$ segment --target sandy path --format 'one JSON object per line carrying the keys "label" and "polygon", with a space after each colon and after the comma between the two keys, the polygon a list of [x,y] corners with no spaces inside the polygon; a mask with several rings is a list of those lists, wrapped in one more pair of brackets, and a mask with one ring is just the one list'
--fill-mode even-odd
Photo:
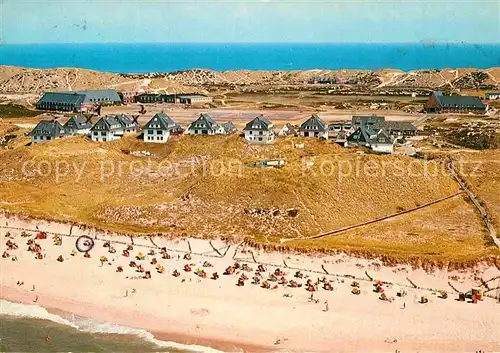
{"label": "sandy path", "polygon": [[[455,301],[452,294],[446,301],[419,290],[408,290],[408,295],[402,298],[396,297],[397,286],[385,286],[387,295],[396,299],[391,303],[379,300],[370,281],[360,281],[361,295],[355,296],[350,293],[350,281],[333,276],[326,276],[334,287],[334,291],[319,290],[315,295],[319,304],[308,302],[309,293],[304,288],[291,288],[280,286],[275,290],[266,290],[247,281],[244,287],[235,286],[239,275],[222,275],[223,270],[233,262],[234,246],[228,250],[224,258],[220,258],[207,241],[190,239],[191,250],[208,256],[194,255],[191,261],[183,260],[183,254],[190,250],[186,240],[173,242],[162,239],[153,240],[158,245],[168,247],[173,258],[165,261],[159,255],[147,256],[146,260],[136,261],[152,272],[152,279],[144,279],[127,264],[133,259],[120,255],[125,246],[115,242],[116,254],[109,254],[102,241],[97,241],[89,259],[83,257],[81,253],[71,257],[75,239],[64,237],[62,246],[54,246],[50,237],[39,241],[46,257],[38,261],[26,249],[27,238],[20,237],[17,230],[14,240],[20,248],[8,252],[18,257],[18,261],[1,258],[2,271],[0,297],[30,304],[38,294],[38,304],[95,319],[148,330],[162,337],[182,336],[191,343],[211,341],[219,348],[225,341],[224,349],[230,350],[228,344],[273,350],[280,349],[287,351],[372,351],[417,350],[421,352],[451,351],[500,350],[500,331],[493,329],[500,327],[499,304],[488,298],[476,305]],[[288,266],[320,271],[322,264],[329,272],[365,277],[366,270],[375,278],[393,282],[407,283],[407,275],[419,286],[445,289],[451,273],[439,272],[431,275],[401,266],[397,268],[380,267],[377,262],[351,258],[344,255],[323,258],[255,252],[256,261],[276,264],[267,268],[270,273],[286,259]],[[193,269],[200,268],[206,259],[215,266],[205,269],[209,276],[216,270],[221,276],[218,280],[202,279],[181,269],[187,263],[193,264]],[[453,284],[464,292],[476,283],[470,274],[453,273],[459,277]],[[137,237],[131,255],[148,252],[151,240]],[[70,226],[37,222],[40,229],[68,233]],[[500,275],[497,268],[481,268],[475,274],[487,279]],[[36,224],[0,218],[0,224],[33,228]],[[149,263],[154,256],[166,269],[165,273],[157,274]],[[0,229],[0,252],[5,250],[5,229]],[[250,254],[238,251],[235,258],[252,260]],[[416,303],[423,293],[429,296],[429,304]],[[212,241],[224,253],[227,245],[221,241]],[[107,236],[114,241],[130,242],[129,238]],[[101,255],[107,256],[110,264],[101,265],[99,259]],[[177,278],[170,275],[175,268],[182,273]],[[65,258],[63,264],[55,260],[60,254]],[[308,273],[314,281],[322,274]],[[288,279],[294,279],[290,270],[285,269]],[[81,230],[73,227],[73,234],[84,234]],[[118,265],[123,266],[124,273],[115,272]],[[329,312],[323,311],[327,299],[329,304]],[[280,345],[273,345],[278,337],[283,341]],[[17,286],[16,281],[24,281],[24,286]],[[293,297],[282,297],[287,292]],[[250,279],[254,272],[247,272]],[[31,292],[33,284],[37,290]]]}

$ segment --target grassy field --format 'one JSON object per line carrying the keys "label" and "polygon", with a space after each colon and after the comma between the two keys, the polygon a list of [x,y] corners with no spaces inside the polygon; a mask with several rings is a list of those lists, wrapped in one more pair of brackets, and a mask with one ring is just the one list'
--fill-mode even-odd
{"label": "grassy field", "polygon": [[[457,192],[458,186],[442,169],[439,162],[430,162],[398,156],[379,156],[342,148],[330,142],[296,138],[281,139],[273,145],[259,146],[246,145],[239,136],[185,136],[163,145],[144,144],[133,135],[110,143],[93,143],[81,137],[68,138],[45,144],[26,146],[28,138],[21,135],[11,149],[0,150],[0,208],[11,212],[58,220],[75,222],[126,233],[163,233],[171,236],[228,237],[237,240],[252,239],[263,244],[279,243],[279,239],[308,236],[411,208]],[[463,260],[477,259],[495,251],[485,241],[482,227],[470,206],[459,197],[405,216],[337,236],[313,241],[294,241],[287,243],[296,248],[358,250],[400,258],[411,256],[442,260],[452,259]],[[252,162],[266,159],[284,159],[287,163],[281,169],[249,167]]]}
{"label": "grassy field", "polygon": [[495,150],[490,150],[472,154],[470,153],[462,153],[455,157],[458,170],[459,173],[486,208],[489,215],[500,234],[500,149]]}
{"label": "grassy field", "polygon": [[327,94],[326,89],[322,91],[297,91],[291,90],[274,93],[264,92],[233,92],[223,95],[225,104],[232,106],[241,106],[253,104],[257,106],[262,105],[268,106],[273,105],[277,107],[305,107],[310,108],[333,107],[340,107],[345,104],[352,106],[368,106],[373,103],[385,103],[392,108],[401,108],[408,105],[417,105],[422,106],[426,100],[422,98],[413,98],[409,96],[364,95],[343,95]]}
{"label": "grassy field", "polygon": [[8,103],[6,104],[0,104],[0,118],[20,118],[33,117],[37,116],[41,114],[41,112],[33,110],[28,109],[22,105]]}
{"label": "grassy field", "polygon": [[498,254],[492,245],[488,235],[483,226],[479,216],[463,195],[453,198],[417,211],[390,219],[371,225],[336,235],[314,240],[301,240],[287,243],[291,246],[300,249],[321,249],[325,247],[353,252],[363,253],[368,249],[395,259],[419,258],[424,259],[438,259],[442,261],[467,262],[476,260],[489,255]]}

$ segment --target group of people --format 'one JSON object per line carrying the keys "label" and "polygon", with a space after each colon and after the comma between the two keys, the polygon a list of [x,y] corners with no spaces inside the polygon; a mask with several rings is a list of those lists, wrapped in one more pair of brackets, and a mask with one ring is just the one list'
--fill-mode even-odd
{"label": "group of people", "polygon": [[[276,289],[280,287],[302,288],[311,293],[310,300],[314,300],[313,293],[321,290],[334,291],[333,282],[325,277],[318,277],[314,280],[300,271],[295,271],[293,278],[286,278],[290,275],[279,267],[269,272],[263,264],[258,264],[255,271],[249,264],[236,261],[233,265],[226,267],[222,274],[227,277],[236,276],[236,286],[243,287],[247,282],[265,289]],[[164,246],[158,250],[150,249],[145,255],[140,251],[134,256],[134,260],[129,261],[128,267],[141,274],[143,279],[151,279],[153,271],[159,274],[166,272],[165,265],[161,264],[159,257],[164,260],[173,259]],[[182,256],[183,260],[187,261],[182,268],[183,272],[187,274],[192,272],[201,279],[207,279],[218,280],[220,277],[217,271],[213,272],[210,277],[206,271],[214,266],[209,261],[205,261],[193,271],[193,267],[198,265],[192,262],[192,256],[189,252]],[[29,233],[24,232],[20,235],[29,238],[27,242],[28,250],[34,254],[36,259],[42,259],[46,257],[38,240],[47,238],[46,233],[40,232],[34,237]],[[1,256],[5,258],[10,256],[9,252],[18,248],[11,233],[7,233],[6,252]],[[378,281],[374,283],[374,292],[380,294],[382,301],[386,299],[382,282]],[[129,257],[134,250],[134,244],[128,244],[120,256]],[[353,294],[360,294],[359,283],[355,281],[351,284]],[[62,245],[62,237],[56,234],[53,238],[53,245],[58,246]],[[111,242],[106,241],[103,246],[109,248],[111,254],[116,251]],[[182,272],[174,268],[171,273],[173,277],[180,277]],[[104,263],[111,264],[106,256],[100,256],[101,267]],[[115,268],[118,273],[124,272],[124,266],[119,265]],[[65,261],[63,255],[59,255],[56,261],[61,262]],[[83,253],[84,258],[91,258],[89,251]],[[70,255],[76,256],[77,252],[73,249]],[[179,254],[176,258],[179,262],[181,258]],[[249,274],[253,272],[253,276]]]}
{"label": "group of people", "polygon": [[[300,271],[296,271],[294,275],[294,279],[287,279],[288,273],[278,267],[268,273],[266,267],[262,264],[258,264],[256,271],[248,263],[241,263],[236,261],[233,265],[227,266],[223,272],[223,276],[237,276],[236,282],[236,286],[243,287],[251,279],[250,283],[266,289],[276,289],[280,287],[301,288],[303,285],[300,280],[306,279],[304,286],[306,290],[312,293],[321,290],[330,291],[334,290],[333,283],[324,276],[314,281]],[[160,255],[162,259],[172,259],[172,255],[169,255],[166,248],[161,248],[158,254],[153,248],[146,255],[139,251],[134,257],[136,259],[129,261],[129,267],[142,274],[145,279],[151,279],[151,272],[155,270],[158,273],[165,273],[165,266],[159,263],[159,259],[155,256]],[[182,267],[182,272],[187,273],[192,273],[202,279],[207,279],[218,280],[220,277],[218,271],[212,272],[211,277],[207,273],[207,269],[213,267],[212,263],[205,261],[200,265],[192,262],[192,256],[189,252],[182,256],[182,259],[188,261]],[[122,252],[122,257],[132,257],[131,253],[134,249],[134,245],[128,244]],[[171,273],[173,277],[181,277],[181,271],[176,268]],[[147,258],[150,258],[149,264],[153,266],[152,271],[147,271]],[[124,267],[120,265],[116,267],[116,272],[124,272]],[[253,276],[248,275],[253,271]],[[180,254],[177,259],[181,259]]]}

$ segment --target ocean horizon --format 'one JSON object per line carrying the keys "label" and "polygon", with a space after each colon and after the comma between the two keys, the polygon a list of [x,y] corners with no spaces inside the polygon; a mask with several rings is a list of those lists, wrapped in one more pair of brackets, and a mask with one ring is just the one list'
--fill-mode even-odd
{"label": "ocean horizon", "polygon": [[484,69],[492,67],[500,67],[500,44],[440,43],[427,43],[171,43],[104,43],[66,44],[1,44],[0,49],[0,65],[7,65],[41,69],[63,67],[70,67],[116,73],[133,73],[168,72],[192,69],[209,69],[218,71],[237,70],[283,70],[288,71],[318,69],[332,70],[345,69],[373,70],[384,69],[396,69],[407,71],[420,69],[471,68]]}

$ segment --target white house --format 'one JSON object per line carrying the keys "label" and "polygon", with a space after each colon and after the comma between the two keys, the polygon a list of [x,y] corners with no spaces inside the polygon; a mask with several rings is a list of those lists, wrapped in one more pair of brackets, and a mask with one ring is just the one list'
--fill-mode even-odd
{"label": "white house", "polygon": [[76,135],[74,134],[86,135],[90,133],[90,130],[92,126],[92,124],[89,117],[88,119],[83,116],[73,116],[68,119],[68,120],[63,126],[65,130],[68,134],[71,134]]}
{"label": "white house", "polygon": [[287,136],[297,136],[297,133],[295,129],[290,123],[286,123],[278,133],[278,136],[284,137]]}
{"label": "white house", "polygon": [[308,119],[302,123],[299,129],[299,135],[302,137],[310,137],[321,138],[328,139],[328,129],[326,123],[315,114],[314,114]]}
{"label": "white house", "polygon": [[32,144],[50,141],[63,137],[67,135],[64,128],[59,122],[55,121],[41,120],[29,134],[31,137]]}
{"label": "white house", "polygon": [[233,123],[229,121],[229,122],[224,123],[219,125],[217,130],[216,133],[217,134],[229,134],[236,133],[237,131],[237,129]]}
{"label": "white house", "polygon": [[187,130],[187,134],[196,135],[212,135],[216,134],[219,129],[219,125],[215,122],[211,116],[205,113],[201,113],[198,119],[193,122],[188,126]]}
{"label": "white house", "polygon": [[351,134],[347,136],[346,143],[347,146],[364,146],[369,148],[376,152],[381,153],[386,153],[390,154],[393,153],[394,147],[394,141],[395,141],[385,129],[374,130],[363,125],[364,126],[359,127]]}
{"label": "white house", "polygon": [[105,116],[100,119],[94,124],[90,130],[90,137],[92,141],[100,142],[104,142],[116,140],[122,137],[124,133],[124,128],[122,124],[116,116],[108,115],[110,116]]}
{"label": "white house", "polygon": [[182,128],[177,124],[167,115],[161,112],[154,115],[151,120],[146,123],[143,130],[143,138],[145,142],[160,143],[165,143],[169,138],[171,134],[182,132]]}
{"label": "white house", "polygon": [[245,125],[244,134],[246,140],[253,143],[270,143],[274,141],[276,135],[274,129],[274,125],[268,120],[263,117],[263,115],[260,115]]}
{"label": "white house", "polygon": [[136,119],[137,118],[131,118],[126,115],[122,114],[119,114],[114,117],[118,120],[118,122],[121,124],[123,133],[130,133],[137,132],[138,125]]}

